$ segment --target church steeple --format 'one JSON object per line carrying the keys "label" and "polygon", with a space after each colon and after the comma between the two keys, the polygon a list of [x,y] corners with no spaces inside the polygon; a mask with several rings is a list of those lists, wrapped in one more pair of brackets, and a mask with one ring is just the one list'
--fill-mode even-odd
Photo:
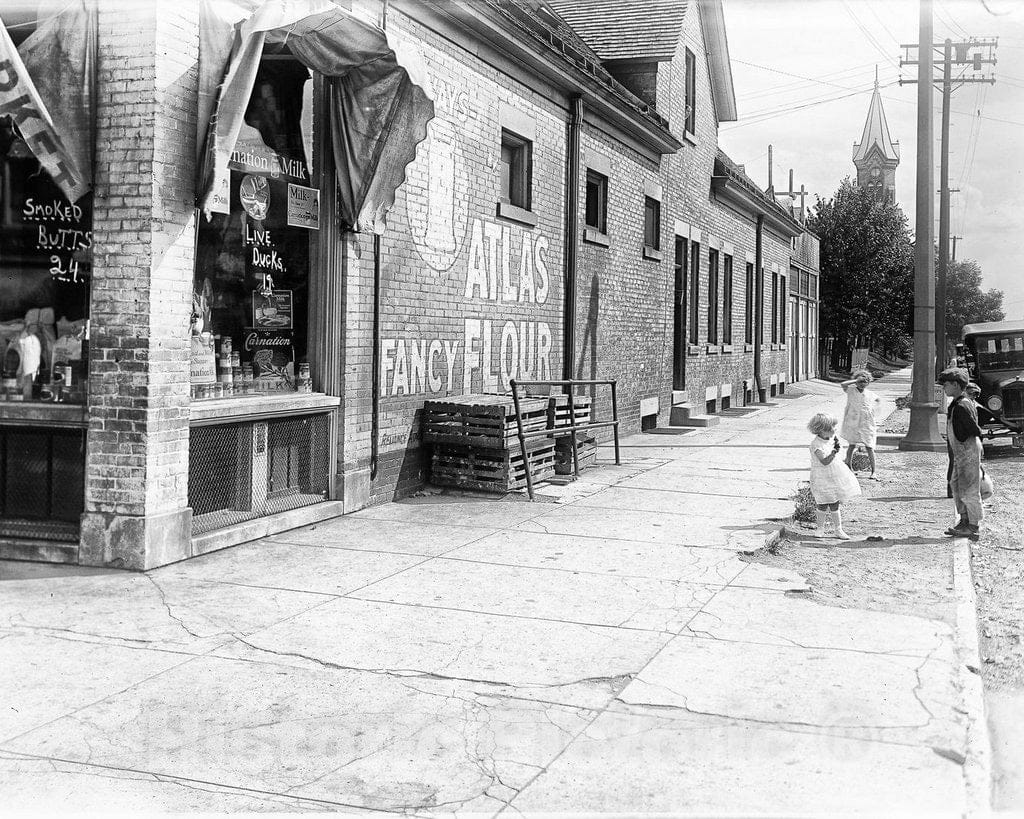
{"label": "church steeple", "polygon": [[857,169],[857,177],[858,185],[872,189],[880,199],[895,201],[895,170],[900,161],[899,142],[892,140],[882,103],[876,65],[876,75],[873,92],[860,142],[854,143],[852,159]]}

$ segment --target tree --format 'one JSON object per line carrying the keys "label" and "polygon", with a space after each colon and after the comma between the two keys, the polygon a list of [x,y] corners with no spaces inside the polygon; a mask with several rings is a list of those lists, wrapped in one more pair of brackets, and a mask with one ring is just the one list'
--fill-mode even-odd
{"label": "tree", "polygon": [[947,345],[955,344],[961,338],[963,326],[971,323],[1003,320],[1005,316],[1002,308],[1004,293],[996,288],[982,292],[982,272],[979,264],[974,260],[952,261],[948,266],[946,292],[946,331]]}
{"label": "tree", "polygon": [[851,349],[855,346],[866,346],[892,354],[900,339],[912,330],[914,277],[914,254],[907,219],[900,208],[891,202],[876,201],[866,188],[857,187],[846,177],[831,200],[818,200],[808,222],[808,228],[818,235],[820,242],[820,338],[833,338],[831,366],[835,369],[848,369]]}

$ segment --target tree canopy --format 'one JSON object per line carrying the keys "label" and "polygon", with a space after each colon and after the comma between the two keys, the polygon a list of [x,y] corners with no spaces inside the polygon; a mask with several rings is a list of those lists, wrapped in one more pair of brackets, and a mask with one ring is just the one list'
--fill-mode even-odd
{"label": "tree canopy", "polygon": [[946,336],[948,341],[954,343],[960,339],[964,325],[978,322],[999,321],[1005,318],[1003,310],[1003,292],[996,289],[982,290],[982,272],[979,264],[972,260],[950,262],[947,272],[946,295]]}
{"label": "tree canopy", "polygon": [[837,357],[859,343],[892,351],[900,337],[912,331],[914,284],[914,252],[906,216],[896,204],[876,200],[867,189],[854,185],[847,177],[832,198],[825,201],[819,198],[808,221],[808,226],[820,238],[820,336],[834,338],[833,353]]}

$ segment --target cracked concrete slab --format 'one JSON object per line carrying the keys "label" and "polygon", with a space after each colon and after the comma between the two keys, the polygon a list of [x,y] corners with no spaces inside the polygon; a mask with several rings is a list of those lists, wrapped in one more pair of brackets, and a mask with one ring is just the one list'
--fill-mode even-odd
{"label": "cracked concrete slab", "polygon": [[5,810],[65,815],[68,805],[74,805],[76,812],[107,815],[122,814],[139,816],[165,812],[193,813],[335,812],[345,806],[219,786],[192,780],[78,763],[36,758],[0,751],[0,778],[3,782]]}
{"label": "cracked concrete slab", "polygon": [[454,550],[445,555],[449,559],[562,570],[700,583],[708,585],[725,585],[750,566],[726,550],[662,544],[655,546],[648,542],[612,539],[593,536],[559,535],[511,530],[505,530]]}
{"label": "cracked concrete slab", "polygon": [[713,588],[701,585],[658,580],[576,573],[490,564],[480,564],[439,558],[372,585],[351,596],[360,599],[545,619],[573,623],[600,625],[674,633],[679,631],[713,595]]}
{"label": "cracked concrete slab", "polygon": [[957,765],[928,748],[889,743],[878,743],[827,734],[752,725],[714,717],[669,717],[648,709],[635,708],[603,712],[572,745],[511,803],[514,809],[529,817],[559,812],[636,813],[641,805],[644,813],[710,815],[845,815],[855,813],[883,815],[960,815],[965,804]]}
{"label": "cracked concrete slab", "polygon": [[[393,678],[358,672],[319,673],[307,669],[205,657],[172,669],[160,683],[146,682],[23,736],[4,747],[9,751],[203,781],[212,784],[388,811],[455,810],[496,810],[557,755],[594,716],[589,710],[479,695],[464,684],[441,680]],[[181,707],[166,707],[167,685],[189,694]]]}
{"label": "cracked concrete slab", "polygon": [[953,627],[939,620],[887,612],[827,605],[811,596],[789,596],[778,591],[730,587],[721,591],[691,622],[688,629],[696,634],[722,640],[802,646],[812,648],[832,648],[867,652],[901,654],[913,657],[935,656],[935,652],[942,651],[947,661],[952,661]]}
{"label": "cracked concrete slab", "polygon": [[692,494],[677,490],[674,486],[670,489],[643,489],[620,486],[608,488],[601,492],[579,500],[578,506],[670,513],[690,517],[735,517],[739,515],[756,519],[767,518],[786,518],[793,513],[793,503],[789,500],[734,498],[729,500],[714,498],[708,499],[706,495]]}
{"label": "cracked concrete slab", "polygon": [[150,572],[149,576],[163,583],[173,578],[194,579],[212,578],[219,582],[334,595],[342,595],[410,567],[425,559],[422,555],[331,548],[325,545],[301,545],[277,542],[257,542],[240,546],[234,550],[217,552]]}
{"label": "cracked concrete slab", "polygon": [[433,556],[478,539],[494,531],[496,527],[449,526],[420,522],[411,522],[347,515],[266,538],[265,542],[284,543]]}
{"label": "cracked concrete slab", "polygon": [[364,519],[430,524],[441,526],[460,526],[483,527],[493,530],[511,527],[544,513],[547,508],[544,504],[532,503],[524,497],[515,494],[505,501],[492,497],[471,497],[440,495],[432,495],[421,498],[415,498],[372,507],[353,513],[352,517],[357,520]]}
{"label": "cracked concrete slab", "polygon": [[249,633],[324,602],[326,597],[309,593],[256,588],[177,577],[158,578],[154,573],[96,572],[69,573],[53,578],[42,595],[39,581],[32,575],[19,579],[15,568],[3,583],[0,598],[0,621],[9,628],[39,630],[49,633],[63,633],[104,642],[154,645],[173,650],[201,653],[209,650],[235,633]]}
{"label": "cracked concrete slab", "polygon": [[[13,737],[182,663],[189,659],[190,655],[165,651],[97,644],[66,636],[47,635],[29,631],[8,633],[0,642],[0,735],[0,741]],[[76,668],[74,680],[68,680],[68,667]]]}
{"label": "cracked concrete slab", "polygon": [[688,518],[673,514],[645,511],[588,507],[574,505],[557,508],[541,517],[520,524],[516,528],[521,531],[584,536],[600,532],[602,537],[662,544],[672,544],[731,549],[730,535],[737,527],[736,517],[704,518]]}
{"label": "cracked concrete slab", "polygon": [[604,708],[669,639],[667,634],[550,621],[338,598],[306,615],[301,615],[216,650],[216,655],[309,667],[326,666],[326,670],[361,670],[387,676],[451,678],[469,685],[480,694],[536,700],[590,708]]}
{"label": "cracked concrete slab", "polygon": [[[687,712],[766,724],[800,726],[821,729],[874,741],[894,741],[953,749],[963,756],[967,726],[954,715],[958,697],[949,664],[936,659],[818,648],[746,643],[680,636],[672,640],[617,697],[626,704],[658,708],[681,709]],[[704,682],[713,677],[729,683],[711,687]]]}
{"label": "cracked concrete slab", "polygon": [[702,494],[710,498],[721,498],[727,496],[738,498],[755,498],[781,500],[787,499],[796,492],[800,479],[766,481],[752,481],[749,476],[737,477],[715,476],[712,483],[706,472],[696,469],[689,471],[676,471],[663,467],[622,482],[619,486],[627,488],[650,489],[661,489],[670,485],[674,491]]}

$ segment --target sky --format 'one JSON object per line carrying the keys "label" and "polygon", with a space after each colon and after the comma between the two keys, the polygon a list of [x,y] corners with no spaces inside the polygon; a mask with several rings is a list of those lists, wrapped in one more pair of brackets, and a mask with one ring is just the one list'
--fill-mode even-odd
{"label": "sky", "polygon": [[[787,190],[789,168],[794,170],[796,189],[802,184],[811,192],[807,204],[832,196],[845,176],[855,177],[851,146],[861,138],[877,71],[891,136],[900,143],[901,159],[896,176],[896,199],[915,228],[917,85],[898,85],[898,78],[917,79],[917,65],[899,67],[903,44],[918,41],[919,8],[917,0],[723,0],[739,119],[720,126],[719,144],[759,185],[768,186],[768,144],[773,146],[775,190]],[[950,130],[950,187],[961,191],[951,195],[951,234],[964,237],[957,242],[957,260],[974,259],[982,268],[984,289],[1002,289],[1007,318],[1024,318],[1024,0],[933,0],[934,40],[999,37],[993,85],[963,84],[952,92]],[[939,149],[941,97],[937,89],[934,96],[935,234],[938,238]]]}

